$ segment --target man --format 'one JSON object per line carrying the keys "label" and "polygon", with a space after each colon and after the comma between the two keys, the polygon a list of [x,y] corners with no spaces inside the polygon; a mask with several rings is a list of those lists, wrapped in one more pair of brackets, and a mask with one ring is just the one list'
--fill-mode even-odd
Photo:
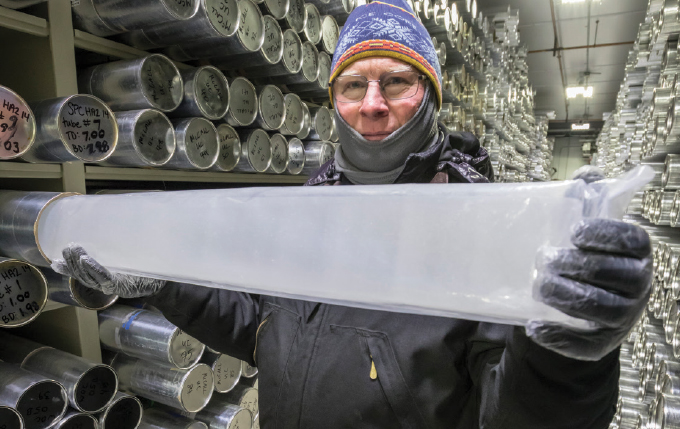
{"label": "man", "polygon": [[[641,314],[649,294],[651,274],[649,237],[640,228],[615,221],[589,220],[572,233],[575,249],[557,249],[546,255],[545,267],[537,284],[538,299],[570,315],[591,321],[592,330],[580,331],[538,321],[523,328],[437,317],[393,313],[263,296],[109,273],[76,245],[64,250],[64,261],[56,261],[54,268],[98,289],[128,297],[147,296],[147,302],[159,308],[170,321],[209,346],[258,366],[260,377],[260,421],[262,428],[407,428],[506,429],[549,428],[580,429],[609,427],[617,397],[618,345]],[[471,133],[450,133],[435,121],[441,102],[440,70],[429,36],[403,0],[389,0],[358,7],[349,18],[341,34],[332,69],[331,97],[335,104],[341,147],[335,158],[309,179],[308,185],[348,185],[406,183],[490,182],[494,179],[487,154]],[[484,234],[484,225],[465,225],[477,229]]]}

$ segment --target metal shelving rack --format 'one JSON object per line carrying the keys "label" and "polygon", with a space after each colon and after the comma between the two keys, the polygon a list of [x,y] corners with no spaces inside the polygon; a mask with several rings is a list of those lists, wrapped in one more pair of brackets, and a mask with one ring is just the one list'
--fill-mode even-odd
{"label": "metal shelving rack", "polygon": [[[127,59],[145,56],[145,52],[114,41],[95,36],[73,28],[71,12],[71,0],[50,0],[25,11],[18,11],[0,7],[0,36],[3,40],[3,54],[12,60],[12,66],[0,68],[0,85],[10,87],[29,101],[77,94],[76,48],[115,59]],[[105,167],[74,162],[59,164],[33,164],[0,160],[0,188],[5,189],[86,193],[91,183],[99,181],[144,182],[180,182],[189,189],[192,184],[276,184],[299,185],[305,182],[306,177],[262,174],[243,174]],[[40,317],[32,323],[13,332],[97,362],[101,362],[97,316],[95,311],[50,302]],[[178,67],[188,67],[179,63]]]}

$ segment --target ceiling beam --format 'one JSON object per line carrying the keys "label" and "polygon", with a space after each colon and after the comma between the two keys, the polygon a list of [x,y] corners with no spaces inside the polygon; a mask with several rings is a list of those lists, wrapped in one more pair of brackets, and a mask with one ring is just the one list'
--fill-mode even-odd
{"label": "ceiling beam", "polygon": [[602,44],[592,45],[588,45],[569,47],[554,47],[556,48],[538,50],[528,51],[528,54],[542,53],[546,52],[550,52],[554,53],[557,51],[576,50],[600,48],[607,47],[627,45],[631,45],[635,43],[635,41],[629,41],[627,42],[619,42]]}

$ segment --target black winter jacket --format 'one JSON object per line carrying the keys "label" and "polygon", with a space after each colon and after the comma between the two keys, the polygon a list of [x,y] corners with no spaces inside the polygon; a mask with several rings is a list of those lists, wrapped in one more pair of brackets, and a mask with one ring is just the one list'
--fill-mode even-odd
{"label": "black winter jacket", "polygon": [[[169,320],[210,347],[257,365],[259,369],[260,426],[265,429],[407,428],[458,429],[606,429],[613,416],[618,390],[618,350],[597,362],[586,362],[569,359],[538,346],[524,335],[523,328],[446,318],[385,312],[234,292],[169,282],[159,294],[146,300],[160,309]],[[445,137],[428,152],[410,157],[398,183],[447,182],[488,182],[493,176],[487,153],[469,133],[446,133]],[[308,181],[308,185],[345,184],[348,180],[336,172],[331,161]]]}

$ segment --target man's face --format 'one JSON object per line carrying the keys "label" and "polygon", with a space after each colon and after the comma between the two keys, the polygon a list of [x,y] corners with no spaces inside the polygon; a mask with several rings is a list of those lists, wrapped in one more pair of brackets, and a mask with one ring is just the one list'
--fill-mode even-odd
{"label": "man's face", "polygon": [[[367,140],[372,141],[381,141],[403,125],[414,116],[421,104],[424,96],[424,83],[418,84],[418,91],[413,97],[394,100],[386,98],[382,95],[378,82],[370,82],[365,97],[361,101],[350,103],[335,102],[335,108],[344,120]],[[386,72],[409,70],[416,70],[411,65],[396,59],[388,57],[372,57],[358,60],[346,68],[340,75],[360,75],[365,77],[369,80],[379,80]]]}

